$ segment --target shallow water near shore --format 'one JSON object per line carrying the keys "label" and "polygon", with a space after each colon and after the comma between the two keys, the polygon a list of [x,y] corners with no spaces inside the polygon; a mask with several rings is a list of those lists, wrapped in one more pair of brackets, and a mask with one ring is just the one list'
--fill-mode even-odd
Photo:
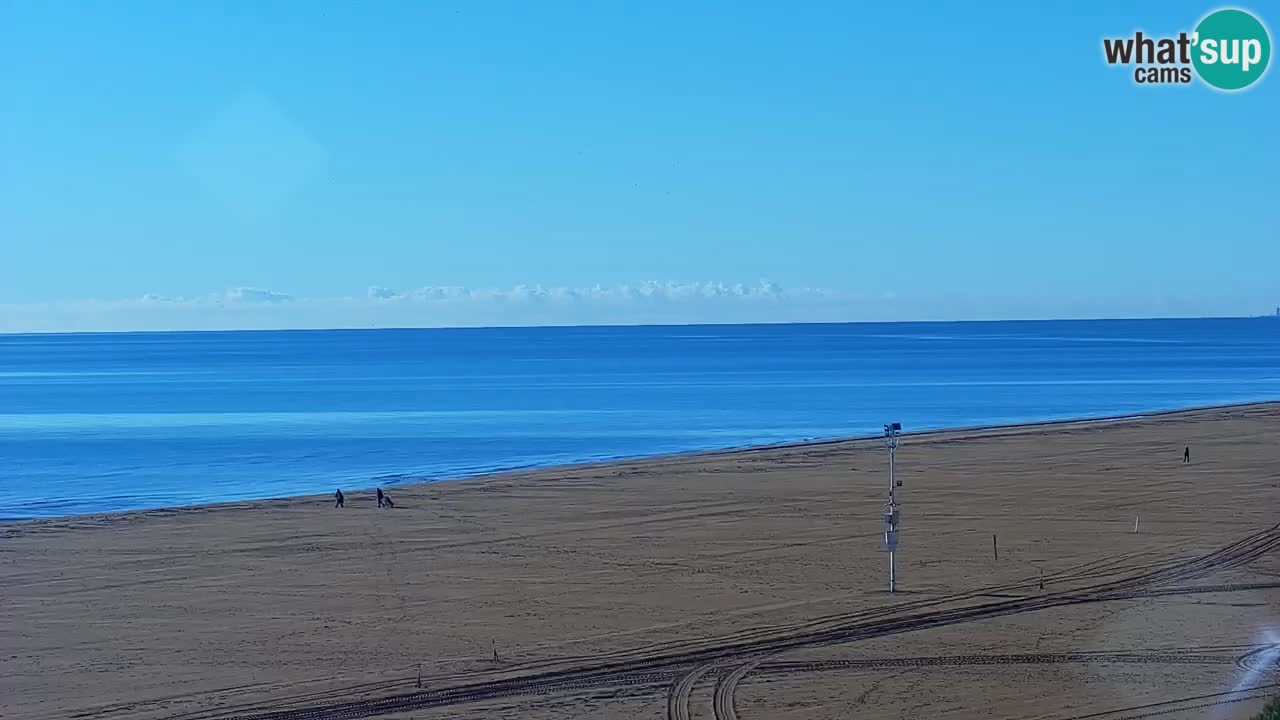
{"label": "shallow water near shore", "polygon": [[1115,415],[1280,398],[1280,319],[1240,319],[877,324],[152,333],[0,336],[0,519],[19,519],[319,493],[461,477],[505,469],[876,433],[885,421],[898,420],[909,430]]}

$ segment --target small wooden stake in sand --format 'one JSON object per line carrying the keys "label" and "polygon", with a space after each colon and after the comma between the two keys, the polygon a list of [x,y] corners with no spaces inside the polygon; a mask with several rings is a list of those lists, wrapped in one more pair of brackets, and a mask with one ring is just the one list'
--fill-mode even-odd
{"label": "small wooden stake in sand", "polygon": [[1139,516],[1135,515],[1134,527],[1133,528],[1133,533],[1137,534],[1139,531]]}
{"label": "small wooden stake in sand", "polygon": [[997,535],[993,533],[993,559],[998,562],[998,550]]}

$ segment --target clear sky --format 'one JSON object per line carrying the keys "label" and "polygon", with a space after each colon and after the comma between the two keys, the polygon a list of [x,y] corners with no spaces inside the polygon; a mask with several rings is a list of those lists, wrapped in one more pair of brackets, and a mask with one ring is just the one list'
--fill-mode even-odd
{"label": "clear sky", "polygon": [[[1262,313],[1280,303],[1279,78],[1273,70],[1248,92],[1223,94],[1203,86],[1140,87],[1129,70],[1103,63],[1101,38],[1188,30],[1215,5],[1201,2],[1045,3],[303,2],[83,2],[0,0],[0,330],[503,322],[501,308],[550,292],[570,304],[612,303],[616,310],[637,297],[744,299],[738,319],[868,319]],[[512,322],[576,321],[553,307]],[[1275,30],[1280,7],[1261,3],[1252,8]],[[634,320],[596,308],[590,321]]]}

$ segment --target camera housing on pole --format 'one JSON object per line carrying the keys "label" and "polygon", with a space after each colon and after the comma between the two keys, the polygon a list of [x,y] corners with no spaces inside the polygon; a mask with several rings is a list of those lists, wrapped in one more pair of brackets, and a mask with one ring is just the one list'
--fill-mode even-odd
{"label": "camera housing on pole", "polygon": [[884,425],[884,434],[886,447],[889,455],[889,477],[888,500],[884,516],[885,530],[885,545],[889,555],[889,592],[893,593],[896,589],[896,552],[898,545],[898,532],[900,525],[900,513],[896,497],[896,488],[903,486],[894,476],[896,451],[902,428],[900,423],[894,422]]}

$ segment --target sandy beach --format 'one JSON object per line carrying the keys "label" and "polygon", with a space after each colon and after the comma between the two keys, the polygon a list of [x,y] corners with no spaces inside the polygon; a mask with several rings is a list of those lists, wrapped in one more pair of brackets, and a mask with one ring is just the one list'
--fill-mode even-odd
{"label": "sandy beach", "polygon": [[398,507],[379,511],[371,493],[349,492],[342,510],[327,495],[0,525],[0,717],[213,720],[269,714],[276,720],[334,718],[919,718],[1244,718],[1280,690],[1272,644],[1280,641],[1280,403],[1119,420],[907,435],[897,452],[903,523],[897,594],[888,594],[881,517],[888,458],[878,438],[506,474],[468,481],[388,488]]}

